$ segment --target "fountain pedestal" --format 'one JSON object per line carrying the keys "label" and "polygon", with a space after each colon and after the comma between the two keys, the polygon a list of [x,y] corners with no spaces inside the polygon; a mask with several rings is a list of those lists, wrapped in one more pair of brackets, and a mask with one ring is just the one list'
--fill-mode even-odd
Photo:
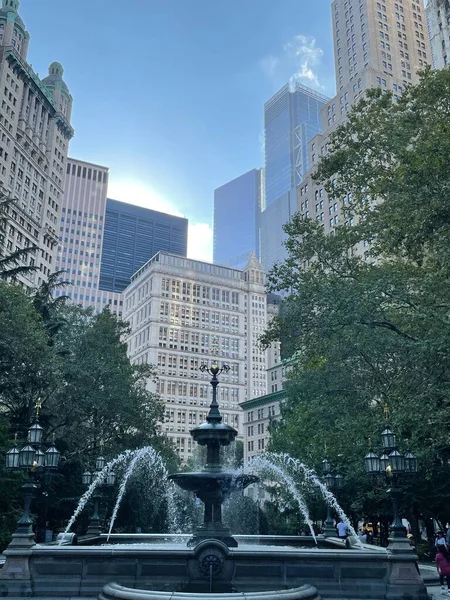
{"label": "fountain pedestal", "polygon": [[222,418],[217,401],[217,387],[219,383],[217,376],[222,371],[228,371],[229,367],[225,365],[220,368],[215,362],[210,369],[203,365],[201,371],[206,371],[212,375],[211,383],[213,390],[213,396],[206,422],[191,430],[190,434],[197,443],[207,448],[207,460],[203,471],[190,473],[177,473],[169,477],[181,488],[195,493],[204,505],[204,523],[194,533],[187,545],[194,546],[204,540],[211,539],[219,540],[230,547],[237,547],[238,543],[232,536],[230,530],[222,523],[222,505],[225,500],[232,492],[245,489],[249,485],[258,481],[258,477],[250,475],[241,475],[237,476],[222,469],[220,453],[221,448],[229,445],[236,437],[238,432],[232,427],[222,422]]}

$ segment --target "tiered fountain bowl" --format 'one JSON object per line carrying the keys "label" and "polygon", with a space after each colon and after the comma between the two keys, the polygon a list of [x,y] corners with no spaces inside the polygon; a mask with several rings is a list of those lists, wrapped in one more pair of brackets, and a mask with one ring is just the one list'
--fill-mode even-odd
{"label": "tiered fountain bowl", "polygon": [[251,475],[243,474],[237,475],[223,470],[221,462],[221,449],[235,440],[238,432],[232,427],[223,423],[217,401],[217,389],[218,381],[217,376],[225,367],[220,368],[215,362],[208,371],[212,376],[213,398],[206,422],[190,431],[191,435],[198,444],[207,448],[207,460],[204,468],[201,472],[179,473],[169,476],[180,488],[194,493],[204,503],[204,523],[194,533],[188,544],[193,546],[206,539],[213,539],[221,541],[230,547],[238,547],[238,542],[232,536],[229,529],[222,523],[222,505],[232,492],[243,490],[249,485],[259,481],[258,477]]}

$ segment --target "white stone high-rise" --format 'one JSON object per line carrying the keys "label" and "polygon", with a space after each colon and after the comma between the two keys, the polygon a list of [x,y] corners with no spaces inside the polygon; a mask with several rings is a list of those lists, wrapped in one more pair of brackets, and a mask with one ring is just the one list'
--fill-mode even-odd
{"label": "white stone high-rise", "polygon": [[5,256],[19,249],[35,246],[37,250],[26,258],[26,263],[37,266],[37,271],[20,278],[20,283],[27,287],[38,285],[54,271],[58,240],[59,219],[63,197],[68,145],[74,133],[70,123],[72,104],[72,97],[63,79],[63,67],[57,62],[50,64],[48,76],[41,80],[28,63],[27,56],[30,36],[18,12],[19,0],[3,0],[0,13],[0,191],[3,196],[12,198],[15,204],[8,206],[0,236],[0,256]]}
{"label": "white stone high-rise", "polygon": [[341,202],[329,203],[324,187],[315,184],[311,176],[316,169],[321,156],[326,153],[327,137],[340,123],[344,122],[350,109],[361,97],[368,88],[375,87],[391,91],[395,96],[401,95],[406,85],[419,83],[419,71],[431,63],[431,53],[423,0],[334,0],[331,7],[334,43],[337,94],[322,110],[323,133],[312,138],[308,145],[311,169],[297,188],[297,208],[304,218],[311,218],[323,223],[327,233],[343,222]]}
{"label": "white stone high-rise", "polygon": [[124,318],[130,323],[131,331],[128,341],[128,354],[133,363],[147,363],[157,365],[158,382],[148,382],[149,388],[159,393],[165,402],[166,416],[162,428],[173,441],[184,462],[192,455],[193,443],[188,431],[205,420],[211,397],[211,388],[208,375],[199,370],[201,364],[212,360],[216,353],[219,363],[229,363],[230,371],[221,375],[218,396],[224,420],[243,434],[243,421],[240,403],[251,397],[261,396],[266,393],[266,353],[258,346],[258,337],[265,331],[267,312],[264,273],[255,256],[251,256],[244,270],[238,270],[186,258],[160,251],[134,275],[131,283],[124,292]]}
{"label": "white stone high-rise", "polygon": [[429,0],[426,9],[431,48],[433,64],[434,69],[441,69],[449,66],[450,62],[450,4],[449,0]]}

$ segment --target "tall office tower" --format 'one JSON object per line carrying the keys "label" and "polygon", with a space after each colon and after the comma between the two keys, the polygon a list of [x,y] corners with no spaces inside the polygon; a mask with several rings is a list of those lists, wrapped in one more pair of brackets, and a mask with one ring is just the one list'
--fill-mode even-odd
{"label": "tall office tower", "polygon": [[252,169],[252,170],[221,186],[214,191],[214,222],[213,263],[239,269],[243,268],[247,262],[251,251],[259,257],[259,218],[261,210],[263,194],[263,179],[264,173],[262,169]]}
{"label": "tall office tower", "polygon": [[73,135],[73,130],[70,124],[72,98],[64,81],[62,66],[57,62],[50,64],[48,76],[41,80],[26,61],[30,36],[18,12],[19,0],[3,0],[0,12],[0,83],[1,97],[0,126],[0,190],[3,195],[9,196],[15,201],[7,209],[5,224],[0,231],[0,256],[12,253],[17,249],[34,246],[38,249],[25,260],[29,263],[36,266],[38,270],[28,275],[21,276],[21,284],[27,287],[38,285],[54,270],[58,239],[57,231],[61,204],[64,191],[65,165],[69,142]]}
{"label": "tall office tower", "polygon": [[434,69],[441,69],[449,65],[450,39],[450,4],[449,0],[429,0],[426,9],[433,65]]}
{"label": "tall office tower", "polygon": [[260,219],[261,260],[264,270],[269,270],[275,262],[283,260],[286,255],[283,245],[285,235],[282,229],[283,224],[289,221],[297,210],[296,189],[310,167],[307,146],[309,140],[321,130],[321,110],[327,102],[328,98],[297,82],[286,85],[265,104],[264,111],[265,141],[265,200]]}
{"label": "tall office tower", "polygon": [[218,397],[225,422],[237,428],[241,436],[243,432],[240,403],[249,398],[266,394],[266,353],[258,346],[258,337],[265,329],[267,314],[264,274],[255,256],[251,256],[243,271],[185,258],[164,252],[159,252],[133,275],[131,283],[124,292],[124,317],[131,325],[131,333],[128,339],[128,353],[132,363],[151,363],[157,366],[159,377],[156,383],[149,381],[148,386],[162,396],[167,409],[163,429],[174,442],[184,462],[191,456],[193,448],[189,430],[205,420],[211,399],[210,377],[198,370],[202,363],[212,361],[216,355],[219,364],[229,363],[230,371],[221,375]]}
{"label": "tall office tower", "polygon": [[67,162],[64,199],[62,204],[58,253],[56,260],[56,270],[65,270],[64,278],[72,284],[55,290],[56,296],[67,295],[76,304],[101,310],[108,305],[112,311],[120,316],[122,311],[122,299],[121,294],[99,291],[100,269],[106,206],[107,206],[108,168],[76,159],[69,158]]}
{"label": "tall office tower", "polygon": [[325,190],[313,182],[311,174],[316,168],[321,155],[326,152],[327,137],[339,124],[345,121],[348,110],[356,103],[368,88],[377,87],[392,91],[395,96],[401,95],[406,84],[415,84],[419,81],[418,72],[430,63],[431,57],[423,0],[381,0],[377,3],[370,0],[334,0],[332,4],[332,15],[335,55],[337,95],[322,109],[323,133],[312,138],[308,145],[311,169],[297,188],[297,208],[304,218],[311,218],[324,223],[325,231],[331,232],[336,225],[343,222],[342,205],[345,201],[329,203]]}
{"label": "tall office tower", "polygon": [[184,218],[178,217],[114,200],[107,199],[100,276],[100,289],[112,292],[121,292],[129,285],[132,275],[159,251],[165,251],[183,256],[187,254],[188,221]]}

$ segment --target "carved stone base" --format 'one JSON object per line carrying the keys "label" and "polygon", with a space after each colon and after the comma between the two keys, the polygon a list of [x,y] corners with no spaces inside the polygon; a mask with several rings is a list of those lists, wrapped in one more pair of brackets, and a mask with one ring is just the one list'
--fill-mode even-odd
{"label": "carved stone base", "polygon": [[221,527],[216,527],[212,526],[210,527],[204,525],[197,528],[188,542],[188,547],[194,547],[206,540],[216,540],[224,544],[229,547],[238,547],[238,543],[235,538],[231,534],[229,528],[223,526]]}

